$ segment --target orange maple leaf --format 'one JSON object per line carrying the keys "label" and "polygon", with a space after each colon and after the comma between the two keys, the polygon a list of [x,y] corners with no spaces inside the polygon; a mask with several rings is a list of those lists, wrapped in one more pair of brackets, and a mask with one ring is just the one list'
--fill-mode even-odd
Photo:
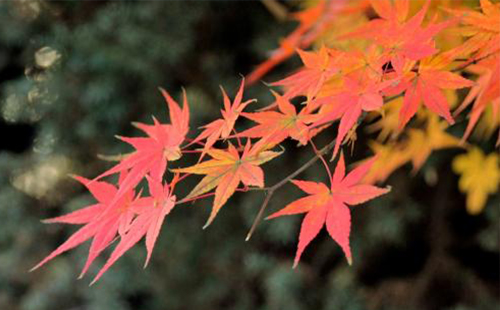
{"label": "orange maple leaf", "polygon": [[344,15],[356,13],[364,11],[369,5],[369,1],[359,1],[352,5],[352,1],[341,0],[339,1],[333,1],[319,0],[314,5],[304,10],[291,15],[295,20],[299,21],[298,27],[281,41],[279,47],[271,53],[269,59],[263,62],[254,69],[247,77],[248,86],[254,83],[276,66],[292,56],[300,49],[308,48],[317,39],[329,29],[331,29],[332,25],[340,15]]}
{"label": "orange maple leaf", "polygon": [[221,208],[234,193],[241,181],[246,186],[264,187],[264,171],[258,166],[264,163],[271,160],[281,154],[281,152],[265,151],[257,151],[261,147],[252,147],[248,140],[241,157],[236,148],[230,143],[227,150],[222,150],[213,148],[207,151],[207,152],[213,159],[189,167],[172,170],[175,172],[188,173],[206,175],[187,196],[184,200],[197,197],[215,188],[215,196],[212,211],[208,220],[203,228],[208,227],[212,222]]}
{"label": "orange maple leaf", "polygon": [[324,10],[326,1],[324,0],[320,0],[316,5],[303,11],[294,14],[291,16],[299,22],[299,25],[296,29],[280,42],[280,47],[272,53],[271,57],[255,68],[254,71],[247,76],[248,85],[253,84],[273,68],[277,65],[295,54],[296,50],[299,46],[305,32],[306,32],[317,22]]}
{"label": "orange maple leaf", "polygon": [[465,43],[453,49],[456,52],[460,54],[468,54],[476,52],[478,53],[469,61],[480,58],[500,50],[500,46],[498,43],[500,40],[500,3],[493,4],[488,0],[480,0],[482,12],[483,13],[472,10],[457,10],[447,9],[447,11],[459,17],[462,24],[467,25],[466,31],[464,31],[465,35],[472,37],[465,42]]}
{"label": "orange maple leaf", "polygon": [[407,17],[409,9],[409,0],[400,0],[396,1],[386,0],[369,0],[372,7],[379,16],[388,21],[395,22],[399,22],[401,23],[405,21]]}
{"label": "orange maple leaf", "polygon": [[316,5],[297,13],[291,15],[295,20],[299,21],[299,25],[295,30],[282,40],[278,49],[273,52],[270,58],[259,65],[253,72],[248,75],[248,84],[250,85],[254,83],[263,76],[270,70],[277,65],[295,54],[296,49],[300,47],[304,34],[314,26],[325,12],[326,4],[326,0],[320,0]]}

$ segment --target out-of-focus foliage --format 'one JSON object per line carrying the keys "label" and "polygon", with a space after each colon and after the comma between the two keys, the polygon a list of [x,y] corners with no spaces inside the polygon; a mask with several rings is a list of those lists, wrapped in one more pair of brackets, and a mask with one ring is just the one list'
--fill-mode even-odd
{"label": "out-of-focus foliage", "polygon": [[488,195],[497,193],[500,182],[500,174],[498,170],[499,161],[499,157],[497,153],[492,153],[486,156],[479,148],[473,148],[466,154],[457,156],[453,161],[453,170],[457,173],[461,175],[459,183],[459,187],[461,191],[467,194],[467,208],[470,214],[478,214],[485,206]]}
{"label": "out-of-focus foliage", "polygon": [[[42,224],[39,220],[71,211],[92,203],[92,199],[77,182],[71,182],[66,174],[75,173],[93,177],[112,164],[97,158],[96,154],[113,155],[131,151],[112,137],[116,134],[133,135],[132,121],[149,121],[151,113],[166,120],[164,102],[156,86],[177,92],[173,96],[179,99],[181,86],[187,89],[194,126],[217,118],[222,100],[218,85],[222,84],[231,95],[237,92],[241,75],[249,72],[294,24],[276,22],[260,2],[233,3],[220,1],[82,2],[11,1],[0,3],[0,105],[2,137],[0,158],[0,309],[280,309],[495,309],[498,305],[499,252],[498,227],[498,193],[490,197],[484,212],[473,218],[465,213],[464,198],[456,187],[459,177],[451,171],[450,162],[459,151],[433,153],[412,180],[408,176],[412,168],[405,164],[386,182],[397,184],[399,189],[354,212],[352,225],[358,233],[350,239],[355,263],[350,269],[325,233],[311,243],[298,268],[293,271],[290,255],[294,251],[300,218],[290,218],[261,224],[251,240],[245,244],[244,239],[263,196],[252,192],[235,197],[215,224],[202,232],[201,228],[210,212],[211,201],[201,202],[178,213],[173,211],[155,247],[155,253],[147,269],[141,269],[146,249],[139,247],[128,252],[96,286],[88,289],[88,281],[74,281],[85,263],[87,247],[60,257],[34,273],[26,272],[73,231],[68,228]],[[294,167],[298,167],[315,154],[311,150],[299,149],[295,154],[269,163],[267,184],[273,184]],[[272,212],[302,195],[291,184],[275,194],[269,208]],[[265,86],[257,85],[245,91],[248,97],[268,103],[272,98]],[[370,153],[365,147],[368,134],[359,133],[355,161]],[[304,179],[314,180],[322,168],[319,164],[302,175]],[[285,71],[272,73],[274,77],[282,77]],[[179,167],[195,164],[181,161]],[[99,266],[88,271],[94,276]],[[286,3],[287,8],[297,9],[292,4]]]}

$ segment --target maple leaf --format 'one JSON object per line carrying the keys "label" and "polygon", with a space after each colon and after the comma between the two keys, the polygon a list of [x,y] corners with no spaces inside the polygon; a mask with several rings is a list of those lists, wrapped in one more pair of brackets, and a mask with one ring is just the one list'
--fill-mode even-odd
{"label": "maple leaf", "polygon": [[333,153],[333,157],[335,157],[346,135],[357,122],[363,111],[373,111],[381,108],[383,104],[383,98],[380,91],[392,82],[386,81],[379,83],[370,82],[366,85],[362,85],[352,77],[346,76],[344,79],[344,90],[337,94],[328,97],[335,105],[331,111],[324,115],[312,125],[317,126],[340,118],[340,122],[336,142]]}
{"label": "maple leaf", "polygon": [[435,150],[456,147],[461,147],[460,140],[452,135],[448,134],[444,129],[448,127],[445,122],[440,122],[436,116],[430,115],[425,131],[416,129],[411,129],[408,133],[409,138],[405,146],[405,150],[409,155],[413,164],[413,171],[415,172],[420,169],[430,155]]}
{"label": "maple leaf", "polygon": [[492,153],[486,156],[479,148],[474,147],[466,154],[456,156],[452,163],[452,168],[456,173],[461,175],[459,181],[459,190],[467,194],[467,199],[466,204],[468,212],[473,215],[480,213],[486,203],[488,195],[498,193],[498,187],[500,183],[500,176],[499,157],[497,153]]}
{"label": "maple leaf", "polygon": [[203,228],[207,228],[214,219],[221,208],[234,193],[237,187],[240,182],[247,186],[264,187],[264,171],[258,166],[264,163],[271,160],[281,154],[281,152],[265,151],[258,151],[258,149],[262,149],[259,145],[251,146],[250,141],[248,141],[241,156],[241,158],[236,148],[230,143],[227,150],[213,149],[206,151],[213,159],[189,167],[172,170],[175,172],[188,173],[206,175],[189,194],[184,200],[199,196],[215,188],[215,196],[212,210],[209,218]]}
{"label": "maple leaf", "polygon": [[299,22],[298,27],[281,41],[279,48],[273,51],[268,59],[256,67],[247,77],[247,81],[248,85],[253,84],[273,68],[295,54],[298,50],[307,48],[331,26],[332,22],[336,21],[339,16],[363,11],[366,7],[366,2],[361,1],[357,6],[348,6],[346,1],[332,1],[320,0],[310,7],[297,13],[291,15],[291,17]]}
{"label": "maple leaf", "polygon": [[[426,1],[422,9],[418,12],[406,22],[402,22],[406,17],[408,10],[408,5],[407,1],[394,1],[392,6],[386,1],[371,1],[371,2],[375,10],[382,18],[373,20],[363,26],[358,30],[350,34],[344,36],[341,38],[366,38],[372,40],[384,48],[395,71],[401,74],[405,63],[408,61],[416,61],[435,54],[438,50],[435,48],[433,38],[435,35],[455,22],[455,20],[446,21],[436,24],[430,24],[425,28],[420,28],[431,0]],[[387,7],[391,7],[390,11]]]}
{"label": "maple leaf", "polygon": [[448,102],[441,89],[458,89],[473,86],[474,82],[464,78],[457,74],[442,69],[444,62],[440,61],[434,62],[437,58],[428,58],[420,62],[418,73],[411,71],[406,73],[407,80],[401,83],[401,87],[406,89],[403,102],[403,106],[400,111],[400,129],[402,129],[415,114],[421,102],[430,110],[435,113],[446,119],[450,124],[454,124],[454,120],[450,113]]}
{"label": "maple leaf", "polygon": [[373,142],[368,143],[370,147],[373,151],[377,159],[369,173],[365,176],[364,181],[371,184],[384,181],[388,178],[391,173],[411,160],[413,167],[413,173],[416,173],[422,166],[433,151],[447,148],[462,147],[460,140],[444,130],[448,127],[446,122],[440,122],[437,116],[432,114],[428,116],[426,129],[410,129],[408,132],[408,139],[399,143],[389,143],[385,145]]}
{"label": "maple leaf", "polygon": [[333,240],[339,244],[343,251],[350,265],[352,261],[351,251],[349,244],[349,240],[351,225],[351,214],[348,205],[357,205],[363,203],[388,192],[390,190],[365,184],[360,184],[361,179],[366,175],[373,163],[373,159],[358,167],[353,170],[349,174],[345,175],[345,164],[342,152],[331,180],[331,185],[329,189],[324,183],[319,183],[307,181],[293,180],[293,183],[309,195],[291,203],[279,211],[266,218],[269,219],[275,218],[280,216],[307,213],[302,223],[299,237],[299,241],[294,263],[294,269],[299,262],[302,254],[306,247],[317,235],[325,224],[328,232]]}
{"label": "maple leaf", "polygon": [[401,23],[405,21],[407,17],[409,8],[409,0],[400,0],[396,1],[386,0],[370,0],[370,4],[377,14],[384,19],[388,21],[397,22]]}
{"label": "maple leaf", "polygon": [[445,9],[449,12],[460,18],[461,23],[468,26],[460,33],[472,37],[463,44],[453,49],[458,55],[467,55],[471,53],[478,52],[470,61],[477,59],[498,51],[500,47],[498,43],[500,40],[500,27],[498,26],[500,23],[500,4],[494,4],[488,0],[480,0],[480,4],[482,11],[482,13],[472,10],[461,10]]}
{"label": "maple leaf", "polygon": [[142,198],[132,207],[132,211],[137,215],[129,225],[127,231],[120,236],[120,241],[111,254],[108,260],[100,270],[91,283],[91,285],[98,281],[105,272],[127,251],[140,241],[144,236],[146,240],[147,255],[144,267],[146,267],[151,257],[154,246],[165,218],[175,206],[176,197],[171,194],[170,187],[167,183],[163,185],[159,179],[148,175],[146,176],[148,183],[151,196]]}
{"label": "maple leaf", "polygon": [[310,29],[318,20],[325,8],[326,0],[320,0],[316,5],[303,11],[293,14],[292,17],[300,22],[299,26],[296,29],[280,42],[280,47],[272,53],[270,58],[262,63],[251,73],[247,76],[248,84],[250,85],[254,83],[267,73],[270,70],[283,61],[294,55],[302,40],[304,33]]}
{"label": "maple leaf", "polygon": [[341,64],[340,62],[341,72],[345,75],[359,70],[357,78],[361,80],[366,79],[376,81],[380,81],[387,69],[384,70],[384,65],[390,60],[382,52],[381,48],[375,44],[371,44],[369,47],[361,51],[359,50],[354,50],[349,52],[345,52]]}
{"label": "maple leaf", "polygon": [[[375,160],[370,170],[363,178],[363,182],[370,184],[374,184],[378,182],[383,182],[396,170],[408,162],[411,158],[411,154],[405,149],[398,144],[392,143],[381,144],[370,140],[369,145],[374,154]],[[364,164],[363,160],[360,164]]]}
{"label": "maple leaf", "polygon": [[[117,235],[124,235],[127,230],[135,214],[131,210],[140,200],[138,197],[134,198],[134,192],[131,190],[124,195],[118,202],[111,206],[117,192],[117,188],[112,184],[101,181],[92,181],[79,176],[73,176],[76,180],[85,185],[97,201],[97,203],[86,207],[65,215],[43,221],[48,223],[85,224],[81,228],[33,268],[30,270],[32,271],[40,267],[57,256],[65,252],[78,246],[88,240],[93,239],[85,265],[80,275],[80,279],[85,274],[92,263],[104,249],[108,247]],[[126,177],[126,175],[120,175],[120,184]]]}
{"label": "maple leaf", "polygon": [[284,96],[287,98],[292,98],[301,95],[305,95],[310,99],[316,96],[321,87],[327,80],[335,75],[338,71],[338,65],[342,58],[343,53],[332,49],[328,49],[323,45],[318,52],[312,52],[297,50],[301,59],[304,64],[304,67],[296,73],[286,78],[273,83],[270,85],[277,86],[283,86],[286,90]]}
{"label": "maple leaf", "polygon": [[173,161],[178,159],[182,156],[180,145],[184,140],[189,128],[189,108],[185,92],[183,94],[183,109],[175,102],[165,90],[160,89],[168,105],[169,109],[171,124],[161,124],[154,118],[154,125],[150,125],[139,123],[134,124],[140,129],[146,133],[149,137],[140,137],[136,138],[124,137],[118,137],[118,138],[134,147],[136,151],[123,159],[120,163],[97,177],[99,179],[119,172],[128,171],[128,175],[122,183],[115,197],[114,202],[118,201],[124,194],[139,183],[148,173],[155,178],[161,179],[166,169],[167,161]]}
{"label": "maple leaf", "polygon": [[[367,131],[371,133],[379,131],[378,135],[377,140],[381,142],[393,139],[397,137],[400,132],[399,129],[399,111],[402,105],[403,99],[401,96],[384,104],[380,112],[381,116],[377,121],[373,123],[366,127]],[[374,114],[369,115],[370,119],[377,117],[376,113],[372,113]]]}
{"label": "maple leaf", "polygon": [[[476,82],[476,85],[472,87],[470,91],[462,103],[454,113],[456,115],[460,113],[472,103],[474,104],[471,112],[469,121],[465,132],[462,141],[464,141],[469,137],[482,114],[491,105],[493,112],[493,119],[498,119],[500,116],[500,57],[493,58],[485,59],[476,65],[470,66],[469,70],[480,75]],[[499,142],[500,140],[500,133],[499,135]]]}
{"label": "maple leaf", "polygon": [[[496,115],[491,105],[484,110],[481,116],[480,120],[477,125],[474,129],[474,136],[479,139],[486,140],[490,138],[495,131],[498,135],[496,141],[496,145],[497,149],[500,145],[500,113],[497,112]],[[497,102],[497,107],[500,107],[500,102]],[[463,137],[461,141],[463,143]]]}
{"label": "maple leaf", "polygon": [[242,113],[243,116],[255,122],[259,123],[259,125],[246,130],[237,135],[238,137],[257,138],[262,138],[262,141],[266,141],[265,148],[271,148],[289,137],[300,142],[301,145],[306,145],[310,137],[309,132],[308,124],[312,123],[317,117],[315,115],[309,114],[307,109],[302,109],[298,114],[294,105],[289,102],[289,100],[277,93],[273,92],[277,103],[279,112],[274,111],[270,111],[251,113]]}
{"label": "maple leaf", "polygon": [[223,93],[224,110],[221,109],[222,119],[218,119],[204,126],[203,125],[204,130],[198,137],[193,140],[190,144],[196,143],[205,139],[207,139],[201,154],[199,160],[200,162],[209,149],[211,149],[215,142],[220,138],[227,139],[232,132],[235,123],[240,114],[246,106],[256,100],[249,100],[242,103],[243,91],[245,83],[245,79],[242,79],[240,87],[232,104],[223,88],[221,87],[222,95]]}

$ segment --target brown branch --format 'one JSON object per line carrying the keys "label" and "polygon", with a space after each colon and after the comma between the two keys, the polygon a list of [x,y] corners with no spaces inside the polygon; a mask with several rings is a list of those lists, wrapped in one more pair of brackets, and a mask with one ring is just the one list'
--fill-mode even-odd
{"label": "brown branch", "polygon": [[275,0],[261,0],[261,2],[267,9],[278,21],[282,22],[286,20],[289,14],[287,8],[282,4]]}
{"label": "brown branch", "polygon": [[265,194],[266,196],[257,215],[256,216],[252,225],[244,241],[249,241],[255,230],[258,225],[262,219],[264,213],[275,191],[282,187],[298,175],[314,164],[318,160],[319,160],[321,155],[323,155],[333,148],[335,144],[335,139],[321,149],[320,149],[317,154],[307,162],[296,170],[277,183],[270,187],[265,188]]}

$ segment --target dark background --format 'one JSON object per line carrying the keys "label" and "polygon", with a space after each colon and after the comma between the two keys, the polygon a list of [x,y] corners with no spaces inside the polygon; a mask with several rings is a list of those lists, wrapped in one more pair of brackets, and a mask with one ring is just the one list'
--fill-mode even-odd
{"label": "dark background", "polygon": [[[146,250],[142,242],[131,250],[93,287],[87,286],[106,256],[99,260],[88,278],[76,280],[88,252],[88,244],[61,256],[33,273],[27,271],[75,231],[75,227],[42,224],[40,220],[74,210],[91,203],[92,199],[79,184],[66,177],[70,172],[92,178],[109,167],[111,163],[97,159],[97,154],[114,155],[131,150],[114,138],[115,134],[132,136],[140,134],[129,124],[133,121],[151,122],[151,114],[167,122],[166,108],[156,86],[162,86],[179,99],[182,87],[186,87],[192,113],[191,128],[196,128],[218,117],[221,103],[220,84],[234,97],[242,75],[251,71],[295,25],[276,21],[259,1],[240,1],[93,2],[2,1],[0,5],[0,209],[0,309],[352,309],[499,309],[499,196],[490,197],[483,213],[472,217],[465,212],[465,197],[457,189],[458,177],[451,171],[450,161],[460,151],[441,151],[434,154],[418,174],[411,176],[411,167],[400,168],[386,183],[394,187],[391,193],[368,204],[354,208],[351,241],[354,265],[348,266],[339,247],[322,231],[307,249],[298,268],[292,269],[301,216],[295,216],[261,223],[253,238],[247,243],[244,239],[263,198],[262,193],[236,194],[222,210],[213,224],[205,232],[201,229],[211,209],[211,199],[177,207],[167,218],[148,269],[142,270]],[[266,165],[266,184],[273,184],[314,155],[310,148],[296,148],[294,143],[285,142],[286,154]],[[275,195],[269,207],[268,214],[303,194],[289,184]],[[245,98],[257,98],[263,106],[271,97],[267,87],[261,84],[246,89]],[[293,58],[264,79],[269,82],[283,77],[300,63]],[[319,163],[301,175],[301,179],[325,181],[324,170]],[[362,130],[358,130],[360,137],[350,162],[369,155]],[[328,132],[318,138],[318,145],[326,144],[336,132]],[[196,179],[179,189],[178,196],[183,197],[195,183]],[[174,163],[180,167],[191,163],[193,158]]]}

